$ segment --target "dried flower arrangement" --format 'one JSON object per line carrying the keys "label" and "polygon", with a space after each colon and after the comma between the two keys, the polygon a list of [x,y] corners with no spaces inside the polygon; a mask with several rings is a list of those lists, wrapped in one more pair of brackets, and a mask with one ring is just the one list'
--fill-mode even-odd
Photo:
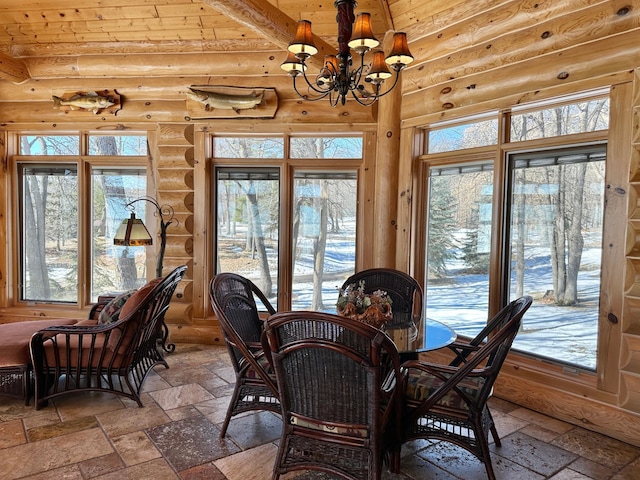
{"label": "dried flower arrangement", "polygon": [[377,290],[369,294],[365,293],[364,288],[365,288],[364,281],[360,281],[359,285],[353,284],[347,285],[344,289],[340,288],[336,307],[339,315],[347,317],[381,328],[386,322],[392,318],[392,313],[391,308],[392,300],[385,290]]}

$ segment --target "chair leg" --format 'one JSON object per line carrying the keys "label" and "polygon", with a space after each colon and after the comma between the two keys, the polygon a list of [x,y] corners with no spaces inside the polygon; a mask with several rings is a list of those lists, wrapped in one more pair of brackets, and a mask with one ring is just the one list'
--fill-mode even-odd
{"label": "chair leg", "polygon": [[[493,470],[492,464],[492,460],[490,454],[487,437],[481,429],[477,429],[474,433],[479,444],[481,456],[481,459],[485,466],[487,474],[489,480],[496,480],[495,474]],[[492,425],[491,430],[496,430]],[[495,445],[500,446],[498,443]]]}
{"label": "chair leg", "polygon": [[496,446],[501,447],[501,441],[497,431],[495,427],[495,423],[492,416],[488,406],[485,406],[485,410],[482,414],[486,416],[485,423],[486,425],[490,425],[490,431],[493,439]]}
{"label": "chair leg", "polygon": [[494,424],[492,424],[490,428],[490,431],[493,438],[496,446],[501,447],[501,441]]}
{"label": "chair leg", "polygon": [[233,412],[238,401],[240,392],[240,380],[236,379],[236,381],[233,392],[232,397],[229,403],[226,415],[220,433],[219,437],[224,439],[231,417],[233,416]]}
{"label": "chair leg", "polygon": [[22,390],[25,396],[25,406],[29,405],[31,393],[32,375],[32,370],[30,365],[24,369],[22,377],[23,387],[22,385]]}
{"label": "chair leg", "polygon": [[489,480],[496,480],[495,473],[494,473],[490,458],[485,462],[484,461],[487,474]]}
{"label": "chair leg", "polygon": [[389,468],[390,472],[396,474],[400,473],[400,458],[401,460],[400,452],[394,449],[394,450],[389,452]]}
{"label": "chair leg", "polygon": [[39,410],[44,407],[48,406],[48,399],[43,399],[47,394],[49,390],[52,387],[55,376],[49,374],[44,373],[40,375],[34,375],[34,404],[35,410]]}

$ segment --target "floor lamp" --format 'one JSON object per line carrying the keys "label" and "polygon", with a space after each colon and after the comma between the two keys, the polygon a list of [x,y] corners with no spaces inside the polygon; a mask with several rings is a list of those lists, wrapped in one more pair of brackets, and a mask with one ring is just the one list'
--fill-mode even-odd
{"label": "floor lamp", "polygon": [[[161,243],[157,258],[156,271],[156,277],[162,277],[163,273],[163,262],[166,245],[166,231],[168,226],[175,221],[175,213],[173,208],[169,205],[160,205],[157,200],[149,196],[144,196],[127,203],[125,207],[132,210],[131,216],[123,221],[118,229],[114,238],[114,245],[123,246],[147,246],[153,244],[153,240],[148,230],[141,219],[136,218],[133,205],[138,202],[145,201],[153,205],[156,210],[155,215],[160,219],[160,235]],[[163,349],[168,352],[173,352],[175,349],[175,344],[166,344],[169,332],[167,326],[163,319],[162,329],[163,328],[161,341]]]}

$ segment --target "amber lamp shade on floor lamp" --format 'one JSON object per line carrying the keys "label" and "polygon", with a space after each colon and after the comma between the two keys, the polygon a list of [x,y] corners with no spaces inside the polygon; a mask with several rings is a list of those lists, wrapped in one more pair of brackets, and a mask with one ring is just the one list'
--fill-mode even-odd
{"label": "amber lamp shade on floor lamp", "polygon": [[124,220],[119,227],[114,238],[114,245],[123,246],[146,246],[154,244],[152,238],[142,220],[135,217],[135,213],[132,212],[130,218]]}
{"label": "amber lamp shade on floor lamp", "polygon": [[[130,218],[123,220],[114,237],[114,245],[123,246],[147,246],[153,244],[153,239],[141,219],[136,218],[134,212],[132,212]],[[145,201],[151,203],[156,209],[155,215],[160,219],[160,233],[161,243],[157,258],[156,277],[161,277],[163,270],[163,261],[166,245],[166,229],[174,220],[174,211],[172,207],[168,205],[160,206],[158,202],[152,197],[142,197],[127,203],[126,208],[132,208],[133,204],[140,201]]]}

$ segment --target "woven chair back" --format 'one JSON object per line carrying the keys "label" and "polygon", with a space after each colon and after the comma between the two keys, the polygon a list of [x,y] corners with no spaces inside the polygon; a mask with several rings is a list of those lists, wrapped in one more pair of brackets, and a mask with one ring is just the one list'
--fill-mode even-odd
{"label": "woven chair back", "polygon": [[343,289],[352,284],[359,286],[360,282],[364,280],[364,292],[369,294],[379,290],[386,291],[391,298],[392,302],[391,308],[393,316],[389,323],[395,325],[409,325],[412,321],[417,323],[422,316],[423,302],[423,291],[418,282],[411,276],[399,270],[380,268],[374,268],[360,271],[350,276],[343,284]]}

